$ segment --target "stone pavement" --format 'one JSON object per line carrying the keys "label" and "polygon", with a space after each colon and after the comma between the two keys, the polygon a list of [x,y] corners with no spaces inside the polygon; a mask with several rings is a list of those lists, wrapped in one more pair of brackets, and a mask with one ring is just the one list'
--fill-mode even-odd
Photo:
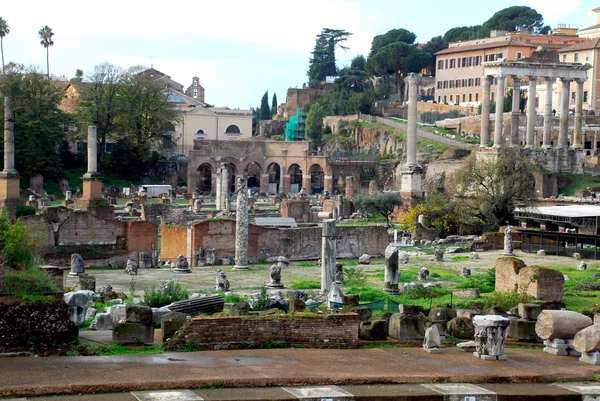
{"label": "stone pavement", "polygon": [[[483,361],[457,349],[445,349],[443,354],[430,355],[419,348],[375,348],[353,350],[281,349],[194,352],[144,355],[88,357],[0,358],[0,397],[29,397],[53,394],[85,394],[123,392],[89,400],[134,400],[129,392],[174,389],[200,389],[223,388],[216,390],[204,390],[218,398],[198,393],[204,399],[235,399],[227,396],[237,391],[229,387],[262,387],[255,397],[238,399],[266,399],[260,394],[273,393],[267,399],[296,399],[300,396],[279,387],[291,387],[336,385],[352,394],[353,399],[391,399],[387,398],[360,398],[358,394],[370,385],[422,383],[426,386],[402,386],[404,390],[446,395],[442,398],[425,396],[420,400],[435,399],[454,400],[444,387],[432,386],[441,383],[473,383],[494,393],[479,392],[474,400],[461,396],[460,401],[478,401],[503,398],[484,398],[508,390],[497,383],[545,383],[592,380],[600,371],[600,367],[579,363],[576,357],[559,357],[546,354],[538,350],[507,349],[508,361]],[[544,388],[576,398],[539,398],[548,400],[559,399],[582,399],[576,388],[559,388],[545,384]],[[314,399],[341,400],[340,396],[319,396]],[[341,385],[355,385],[351,391]],[[161,398],[139,398],[146,400],[158,400]],[[517,384],[520,388],[531,384]]]}

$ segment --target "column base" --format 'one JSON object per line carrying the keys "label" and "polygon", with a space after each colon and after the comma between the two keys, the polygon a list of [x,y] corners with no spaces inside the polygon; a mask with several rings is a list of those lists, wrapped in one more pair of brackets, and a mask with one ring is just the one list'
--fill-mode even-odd
{"label": "column base", "polygon": [[20,177],[17,172],[0,172],[0,214],[6,212],[9,219],[13,220],[16,219],[16,207],[25,204],[21,198],[20,200]]}
{"label": "column base", "polygon": [[417,165],[418,166],[407,167],[402,171],[401,184],[400,192],[402,196],[407,197],[423,197],[422,178],[422,174],[423,170],[422,167]]}
{"label": "column base", "polygon": [[247,266],[234,265],[233,268],[233,270],[247,270],[250,268],[246,265]]}

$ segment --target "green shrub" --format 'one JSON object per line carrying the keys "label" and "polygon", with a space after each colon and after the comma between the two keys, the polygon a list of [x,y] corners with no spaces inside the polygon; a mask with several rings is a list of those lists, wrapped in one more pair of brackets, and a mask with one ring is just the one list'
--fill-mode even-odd
{"label": "green shrub", "polygon": [[363,268],[359,266],[354,267],[344,267],[343,269],[345,277],[344,277],[346,286],[363,287],[367,280],[367,278]]}
{"label": "green shrub", "polygon": [[177,301],[188,299],[188,292],[178,283],[170,281],[164,286],[164,289],[156,289],[155,285],[149,289],[145,289],[141,304],[152,307],[160,307],[165,306]]}
{"label": "green shrub", "polygon": [[28,227],[22,224],[21,220],[17,219],[14,223],[9,220],[6,214],[0,215],[0,259],[3,254],[5,261],[8,266],[17,269],[23,269],[29,266],[32,259],[32,251],[34,244],[30,235],[30,231]]}
{"label": "green shrub", "polygon": [[529,303],[531,299],[526,293],[522,292],[497,292],[495,291],[485,295],[485,310],[494,306],[501,307],[505,312],[516,306],[520,303]]}
{"label": "green shrub", "polygon": [[0,292],[14,295],[18,297],[24,297],[30,295],[40,294],[57,291],[57,287],[48,277],[43,271],[36,269],[30,269],[23,271],[13,272],[7,273],[4,279],[0,280]]}
{"label": "green shrub", "polygon": [[32,206],[23,205],[20,205],[16,206],[16,217],[18,218],[24,216],[35,215],[36,213],[36,209]]}
{"label": "green shrub", "polygon": [[246,301],[248,298],[245,296],[239,294],[231,293],[226,294],[222,293],[218,293],[224,298],[224,303],[229,303],[236,304],[242,301]]}
{"label": "green shrub", "polygon": [[266,288],[262,286],[260,294],[256,301],[254,302],[252,306],[252,310],[257,311],[263,311],[269,309],[271,306],[271,300],[267,293]]}
{"label": "green shrub", "polygon": [[367,287],[350,287],[344,292],[347,294],[354,294],[359,295],[360,302],[372,302],[377,301],[388,298],[388,294],[383,291],[383,290],[375,288]]}
{"label": "green shrub", "polygon": [[416,285],[415,287],[409,288],[404,292],[404,296],[410,299],[417,299],[424,298],[422,299],[435,298],[439,298],[449,293],[449,290],[444,288],[430,287],[425,287],[421,285]]}

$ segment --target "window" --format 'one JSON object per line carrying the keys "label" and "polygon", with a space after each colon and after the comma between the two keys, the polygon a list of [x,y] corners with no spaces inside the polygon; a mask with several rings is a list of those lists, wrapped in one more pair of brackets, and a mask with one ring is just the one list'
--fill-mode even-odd
{"label": "window", "polygon": [[198,95],[198,90],[197,88],[193,88],[193,98],[196,99]]}
{"label": "window", "polygon": [[448,69],[448,59],[446,59],[445,62],[445,69]]}
{"label": "window", "polygon": [[472,102],[472,95],[470,92],[469,97],[469,102]]}
{"label": "window", "polygon": [[461,86],[464,87],[462,88],[467,87],[467,79],[462,79],[462,81]]}
{"label": "window", "polygon": [[473,64],[473,57],[469,57],[468,61],[468,65],[470,68]]}
{"label": "window", "polygon": [[241,134],[240,128],[236,125],[234,124],[230,124],[225,131],[226,134]]}
{"label": "window", "polygon": [[502,59],[503,57],[503,53],[498,53],[496,57],[498,59]]}
{"label": "window", "polygon": [[471,78],[469,79],[468,80],[468,86],[471,87],[473,86],[474,80],[475,79]]}
{"label": "window", "polygon": [[437,85],[437,89],[442,89],[442,81],[438,81]]}
{"label": "window", "polygon": [[579,55],[578,53],[574,53],[574,62],[578,62],[579,60]]}
{"label": "window", "polygon": [[478,93],[475,93],[475,101],[478,102],[479,101],[478,98]]}
{"label": "window", "polygon": [[561,61],[566,62],[567,62],[567,54],[564,54],[563,56],[563,60]]}
{"label": "window", "polygon": [[441,96],[438,96],[438,103],[441,103]]}
{"label": "window", "polygon": [[452,104],[453,101],[453,95],[450,95],[449,99]]}
{"label": "window", "polygon": [[463,102],[467,101],[466,100],[466,94],[463,94],[462,99]]}
{"label": "window", "polygon": [[193,82],[193,86],[198,86],[198,81],[194,80]]}
{"label": "window", "polygon": [[443,60],[439,60],[438,63],[438,70],[442,70],[443,68]]}
{"label": "window", "polygon": [[461,81],[460,80],[456,80],[456,88],[460,88],[460,83]]}
{"label": "window", "polygon": [[448,81],[443,81],[443,88],[446,89],[448,88]]}
{"label": "window", "polygon": [[475,86],[480,86],[481,79],[479,78],[475,78]]}
{"label": "window", "polygon": [[196,136],[196,140],[199,140],[206,139],[206,136],[203,130],[201,129],[199,129],[196,133],[195,138]]}
{"label": "window", "polygon": [[445,94],[444,99],[444,103],[447,103],[447,98]]}
{"label": "window", "polygon": [[518,60],[522,58],[522,54],[521,52],[517,52],[516,55],[516,59]]}
{"label": "window", "polygon": [[449,68],[451,68],[451,69],[456,67],[456,60],[454,59],[450,59],[450,64]]}
{"label": "window", "polygon": [[583,93],[583,102],[586,103],[588,102],[588,93],[589,92],[585,91]]}
{"label": "window", "polygon": [[449,87],[450,89],[454,88],[455,84],[455,81],[454,80],[450,80],[449,83]]}
{"label": "window", "polygon": [[467,57],[463,57],[462,60],[462,65],[463,69],[465,67],[467,67],[467,62],[468,58]]}

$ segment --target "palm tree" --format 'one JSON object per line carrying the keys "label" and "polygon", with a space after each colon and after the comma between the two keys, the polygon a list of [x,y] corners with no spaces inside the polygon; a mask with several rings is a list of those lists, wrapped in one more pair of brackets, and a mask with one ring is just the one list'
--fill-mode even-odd
{"label": "palm tree", "polygon": [[5,69],[4,64],[3,43],[3,38],[10,32],[10,28],[6,20],[4,20],[1,16],[0,18],[0,50],[2,57],[2,72],[4,73]]}
{"label": "palm tree", "polygon": [[51,28],[46,25],[39,30],[38,34],[41,39],[40,43],[45,49],[46,47],[47,57],[47,77],[49,80],[49,47],[53,45],[55,43],[51,40],[54,34]]}

